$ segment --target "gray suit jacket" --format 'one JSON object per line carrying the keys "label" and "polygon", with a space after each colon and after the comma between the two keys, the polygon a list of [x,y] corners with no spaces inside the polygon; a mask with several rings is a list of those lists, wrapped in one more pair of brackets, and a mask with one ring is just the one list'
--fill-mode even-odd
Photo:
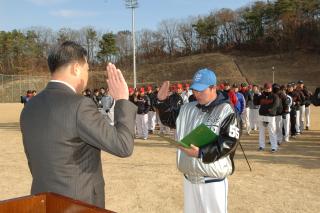
{"label": "gray suit jacket", "polygon": [[104,208],[104,182],[101,161],[101,150],[120,157],[126,157],[131,155],[133,151],[135,117],[137,109],[130,101],[124,100],[117,101],[115,107],[115,122],[114,127],[110,125],[99,111],[93,101],[89,98],[77,95],[67,86],[61,83],[54,82],[50,82],[44,90],[30,100],[21,113],[20,122],[25,151],[33,180],[32,181],[31,194],[43,192],[53,192],[86,202]]}

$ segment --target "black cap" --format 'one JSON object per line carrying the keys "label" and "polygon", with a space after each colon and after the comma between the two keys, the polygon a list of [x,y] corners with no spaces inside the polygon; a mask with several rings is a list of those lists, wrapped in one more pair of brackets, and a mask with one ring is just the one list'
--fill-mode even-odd
{"label": "black cap", "polygon": [[300,80],[296,83],[301,84],[305,83],[302,81],[304,80]]}
{"label": "black cap", "polygon": [[275,82],[272,86],[273,89],[280,89],[280,85],[276,83]]}
{"label": "black cap", "polygon": [[231,86],[234,88],[238,88],[238,84],[235,83]]}
{"label": "black cap", "polygon": [[287,84],[288,89],[289,88],[294,86],[295,84],[291,82]]}

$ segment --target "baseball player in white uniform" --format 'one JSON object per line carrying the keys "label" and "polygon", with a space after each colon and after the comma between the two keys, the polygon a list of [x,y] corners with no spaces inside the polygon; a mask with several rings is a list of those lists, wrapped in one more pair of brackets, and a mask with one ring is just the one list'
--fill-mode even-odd
{"label": "baseball player in white uniform", "polygon": [[272,84],[267,82],[264,86],[264,90],[260,96],[256,94],[255,93],[254,100],[254,101],[256,105],[260,105],[259,114],[259,151],[263,151],[265,148],[265,128],[267,128],[269,133],[269,137],[271,145],[271,152],[276,152],[278,148],[276,130],[276,123],[275,118],[277,111],[278,106],[280,101],[279,97],[272,93]]}
{"label": "baseball player in white uniform", "polygon": [[184,213],[227,213],[227,207],[228,183],[227,178],[234,170],[233,156],[239,140],[239,136],[241,129],[240,120],[230,103],[228,96],[221,92],[217,92],[216,87],[216,77],[213,71],[206,69],[201,69],[195,75],[191,87],[197,100],[183,105],[179,109],[171,107],[167,100],[167,93],[169,86],[169,82],[164,82],[158,94],[158,98],[157,107],[159,111],[160,118],[164,124],[176,129],[177,139],[180,140],[183,138],[200,124],[204,124],[218,135],[218,139],[207,145],[202,147],[191,146],[190,148],[179,147],[177,151],[177,166],[179,170],[183,175],[184,183]]}

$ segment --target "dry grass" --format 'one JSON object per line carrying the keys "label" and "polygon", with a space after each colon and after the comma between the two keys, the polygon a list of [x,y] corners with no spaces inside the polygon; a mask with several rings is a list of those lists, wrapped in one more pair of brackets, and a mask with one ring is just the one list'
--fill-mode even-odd
{"label": "dry grass", "polygon": [[[254,171],[249,171],[240,149],[237,152],[235,159],[236,171],[229,179],[229,213],[301,213],[313,213],[319,210],[319,198],[320,185],[318,179],[320,175],[320,125],[320,108],[312,107],[312,129],[291,142],[282,146],[279,152],[272,154],[268,151],[262,152],[256,151],[258,144],[258,135],[248,136],[244,135],[241,140]],[[117,212],[160,212],[173,213],[182,212],[183,205],[182,176],[176,169],[175,160],[175,148],[169,145],[158,137],[154,136],[147,141],[136,140],[134,154],[128,159],[119,159],[106,153],[102,153],[103,168],[106,185],[106,207]],[[0,148],[1,152],[0,159],[0,200],[27,195],[30,189],[31,179],[23,149],[19,123],[19,115],[22,108],[21,104],[0,104]]]}
{"label": "dry grass", "polygon": [[[215,70],[218,77],[219,82],[227,80],[231,83],[239,83],[247,81],[250,83],[257,83],[262,85],[267,81],[272,82],[272,66],[275,66],[275,81],[282,84],[287,83],[292,81],[303,80],[312,90],[319,85],[320,79],[320,55],[298,52],[293,54],[273,55],[263,55],[258,56],[252,53],[235,52],[230,54],[218,53],[214,53],[202,54],[171,59],[167,59],[159,63],[137,64],[137,83],[152,83],[159,84],[165,80],[178,81],[191,80],[194,73],[201,68],[209,68]],[[92,72],[90,83],[93,87],[105,86],[104,77],[104,72]],[[132,85],[133,74],[131,68],[124,68],[123,71],[130,85]]]}

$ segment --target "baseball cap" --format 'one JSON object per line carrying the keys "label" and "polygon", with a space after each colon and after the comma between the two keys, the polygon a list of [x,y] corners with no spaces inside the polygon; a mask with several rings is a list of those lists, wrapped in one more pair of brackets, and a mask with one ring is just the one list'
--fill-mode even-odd
{"label": "baseball cap", "polygon": [[150,90],[152,90],[152,86],[150,85],[148,85],[147,88],[148,92]]}
{"label": "baseball cap", "polygon": [[280,85],[276,83],[275,82],[272,86],[273,89],[280,89]]}
{"label": "baseball cap", "polygon": [[183,89],[183,85],[181,84],[177,84],[177,89]]}
{"label": "baseball cap", "polygon": [[232,88],[238,88],[238,84],[234,83],[232,86]]}
{"label": "baseball cap", "polygon": [[230,86],[230,84],[226,79],[224,82],[223,80],[223,85],[226,86]]}
{"label": "baseball cap", "polygon": [[201,91],[205,90],[206,89],[210,86],[216,85],[216,77],[215,72],[206,68],[205,69],[201,69],[196,72],[193,78],[192,83],[190,87],[192,90]]}
{"label": "baseball cap", "polygon": [[265,83],[264,86],[265,89],[271,89],[272,88],[272,84],[270,83]]}
{"label": "baseball cap", "polygon": [[247,87],[249,85],[245,82],[243,83],[241,83],[241,87]]}
{"label": "baseball cap", "polygon": [[145,91],[144,87],[141,87],[140,89],[140,93],[144,93]]}
{"label": "baseball cap", "polygon": [[305,83],[302,81],[304,80],[300,80],[296,83],[301,84]]}

